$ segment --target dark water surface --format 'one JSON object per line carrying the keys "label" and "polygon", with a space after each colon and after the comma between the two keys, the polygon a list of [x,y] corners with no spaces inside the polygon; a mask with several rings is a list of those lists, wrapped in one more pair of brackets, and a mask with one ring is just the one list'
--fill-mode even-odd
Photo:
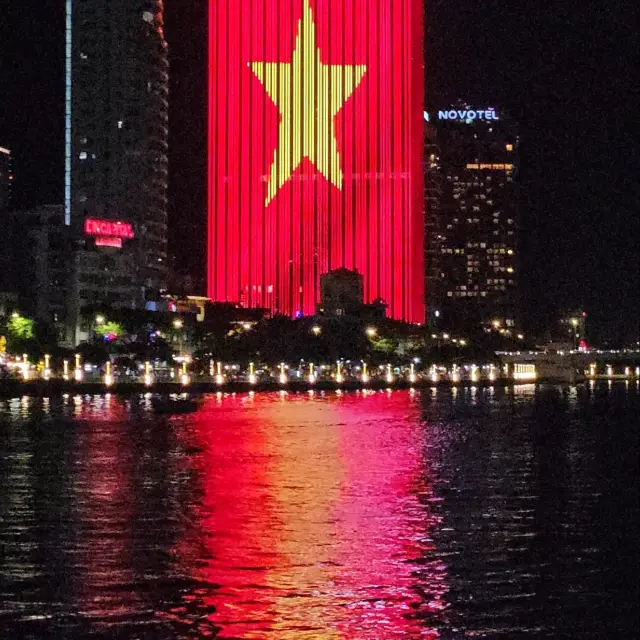
{"label": "dark water surface", "polygon": [[152,414],[149,398],[84,397],[0,400],[0,638],[131,638],[244,638],[366,640],[404,638],[576,638],[629,639],[638,637],[639,557],[638,523],[640,504],[638,473],[640,395],[637,385],[622,383],[588,389],[465,389],[446,391],[209,396],[199,413],[168,418]]}

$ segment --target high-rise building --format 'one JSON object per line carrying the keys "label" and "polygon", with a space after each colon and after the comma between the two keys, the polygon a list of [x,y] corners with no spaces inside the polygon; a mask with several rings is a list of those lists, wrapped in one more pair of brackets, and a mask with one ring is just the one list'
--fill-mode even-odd
{"label": "high-rise building", "polygon": [[425,180],[424,184],[425,194],[425,285],[427,322],[433,327],[437,327],[440,314],[440,301],[443,295],[443,290],[446,285],[442,277],[440,258],[441,243],[443,239],[440,227],[440,202],[442,194],[442,177],[440,169],[440,158],[436,128],[427,120],[425,127],[425,151],[423,160]]}
{"label": "high-rise building", "polygon": [[516,125],[507,115],[492,108],[475,109],[459,103],[449,109],[431,114],[430,121],[436,133],[437,146],[433,147],[434,161],[426,180],[438,191],[437,212],[427,233],[429,320],[444,327],[466,329],[481,326],[499,326],[509,333],[517,322],[517,283],[518,195],[516,181],[518,165],[518,137]]}
{"label": "high-rise building", "polygon": [[[66,115],[65,222],[78,239],[77,286],[80,307],[101,301],[117,306],[142,307],[148,298],[157,298],[157,292],[166,287],[167,270],[168,74],[168,53],[163,31],[163,0],[66,0]],[[87,219],[106,225],[117,222],[133,231],[126,238],[87,230]]]}
{"label": "high-rise building", "polygon": [[320,297],[320,276],[342,267],[362,274],[364,301],[383,300],[391,317],[412,322],[424,322],[424,277],[422,156],[423,146],[423,1],[417,0],[209,0],[209,167],[208,294],[214,301],[235,302],[293,315],[313,314]]}
{"label": "high-rise building", "polygon": [[4,147],[0,146],[0,214],[4,214],[8,210],[9,206],[11,192],[10,188],[12,179],[11,166],[11,157],[10,150]]}
{"label": "high-rise building", "polygon": [[[12,282],[10,274],[12,256],[10,250],[10,243],[7,237],[7,214],[9,207],[11,191],[10,190],[12,177],[11,172],[11,155],[9,149],[0,146],[0,220],[2,223],[4,232],[2,240],[0,240],[0,296],[6,294],[5,300],[12,299]],[[2,310],[6,305],[0,305]]]}
{"label": "high-rise building", "polygon": [[57,327],[60,338],[65,337],[70,309],[70,282],[72,275],[74,256],[70,227],[64,224],[64,208],[62,204],[41,206],[30,210],[13,212],[10,217],[9,234],[11,261],[8,270],[12,290],[16,293],[20,312]]}

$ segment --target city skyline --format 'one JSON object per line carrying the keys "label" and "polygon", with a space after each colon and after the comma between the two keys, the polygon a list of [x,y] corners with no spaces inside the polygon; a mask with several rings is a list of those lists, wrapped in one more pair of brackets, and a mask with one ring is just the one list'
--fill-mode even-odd
{"label": "city skyline", "polygon": [[[459,98],[475,104],[492,104],[509,109],[521,126],[523,210],[523,289],[526,315],[535,327],[543,325],[550,312],[569,308],[586,308],[591,329],[600,339],[637,337],[637,257],[634,244],[633,181],[630,171],[630,140],[624,131],[632,124],[630,107],[620,98],[631,87],[624,66],[626,48],[632,43],[623,11],[630,3],[616,2],[605,12],[590,12],[585,8],[529,7],[515,15],[503,1],[484,8],[462,0],[454,6],[435,0],[430,5],[426,27],[427,109],[445,105]],[[0,145],[11,148],[14,155],[14,206],[25,208],[35,204],[63,202],[64,11],[59,2],[26,0],[19,9],[10,6],[3,21],[7,64],[2,70],[7,106],[0,114]],[[172,50],[170,241],[180,269],[202,279],[196,265],[205,257],[202,222],[206,193],[206,93],[202,79],[207,64],[201,53],[206,37],[206,6],[175,7],[169,1],[165,5],[167,39]],[[39,22],[24,18],[39,15]]]}

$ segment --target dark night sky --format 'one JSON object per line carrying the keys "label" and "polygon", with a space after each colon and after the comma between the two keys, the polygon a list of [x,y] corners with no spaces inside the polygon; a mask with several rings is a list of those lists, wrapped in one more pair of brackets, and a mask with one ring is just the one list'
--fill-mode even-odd
{"label": "dark night sky", "polygon": [[[637,127],[637,93],[634,82],[637,12],[635,0],[580,1],[492,0],[431,0],[427,6],[426,53],[427,104],[430,109],[459,98],[484,106],[488,104],[508,110],[520,124],[522,205],[521,218],[522,291],[527,315],[534,326],[542,326],[550,314],[560,308],[584,307],[589,314],[591,333],[603,339],[616,334],[637,340],[640,299],[640,249],[638,177],[634,170],[633,128]],[[64,0],[22,0],[11,2],[0,19],[0,145],[13,149],[15,176],[14,206],[63,201]],[[202,279],[205,252],[206,92],[206,0],[166,0],[166,31],[171,53],[170,169],[171,243],[178,267]]]}

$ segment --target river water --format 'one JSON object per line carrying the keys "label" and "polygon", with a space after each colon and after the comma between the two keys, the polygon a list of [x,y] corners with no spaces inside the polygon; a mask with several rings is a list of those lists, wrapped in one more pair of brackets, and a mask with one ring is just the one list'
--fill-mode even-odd
{"label": "river water", "polygon": [[0,638],[68,639],[103,638],[150,639],[196,638],[352,640],[492,638],[577,638],[628,639],[638,637],[638,562],[640,393],[636,383],[571,389],[521,387],[513,388],[298,394],[210,395],[198,413],[171,417],[154,415],[148,397],[93,396],[0,401]]}

